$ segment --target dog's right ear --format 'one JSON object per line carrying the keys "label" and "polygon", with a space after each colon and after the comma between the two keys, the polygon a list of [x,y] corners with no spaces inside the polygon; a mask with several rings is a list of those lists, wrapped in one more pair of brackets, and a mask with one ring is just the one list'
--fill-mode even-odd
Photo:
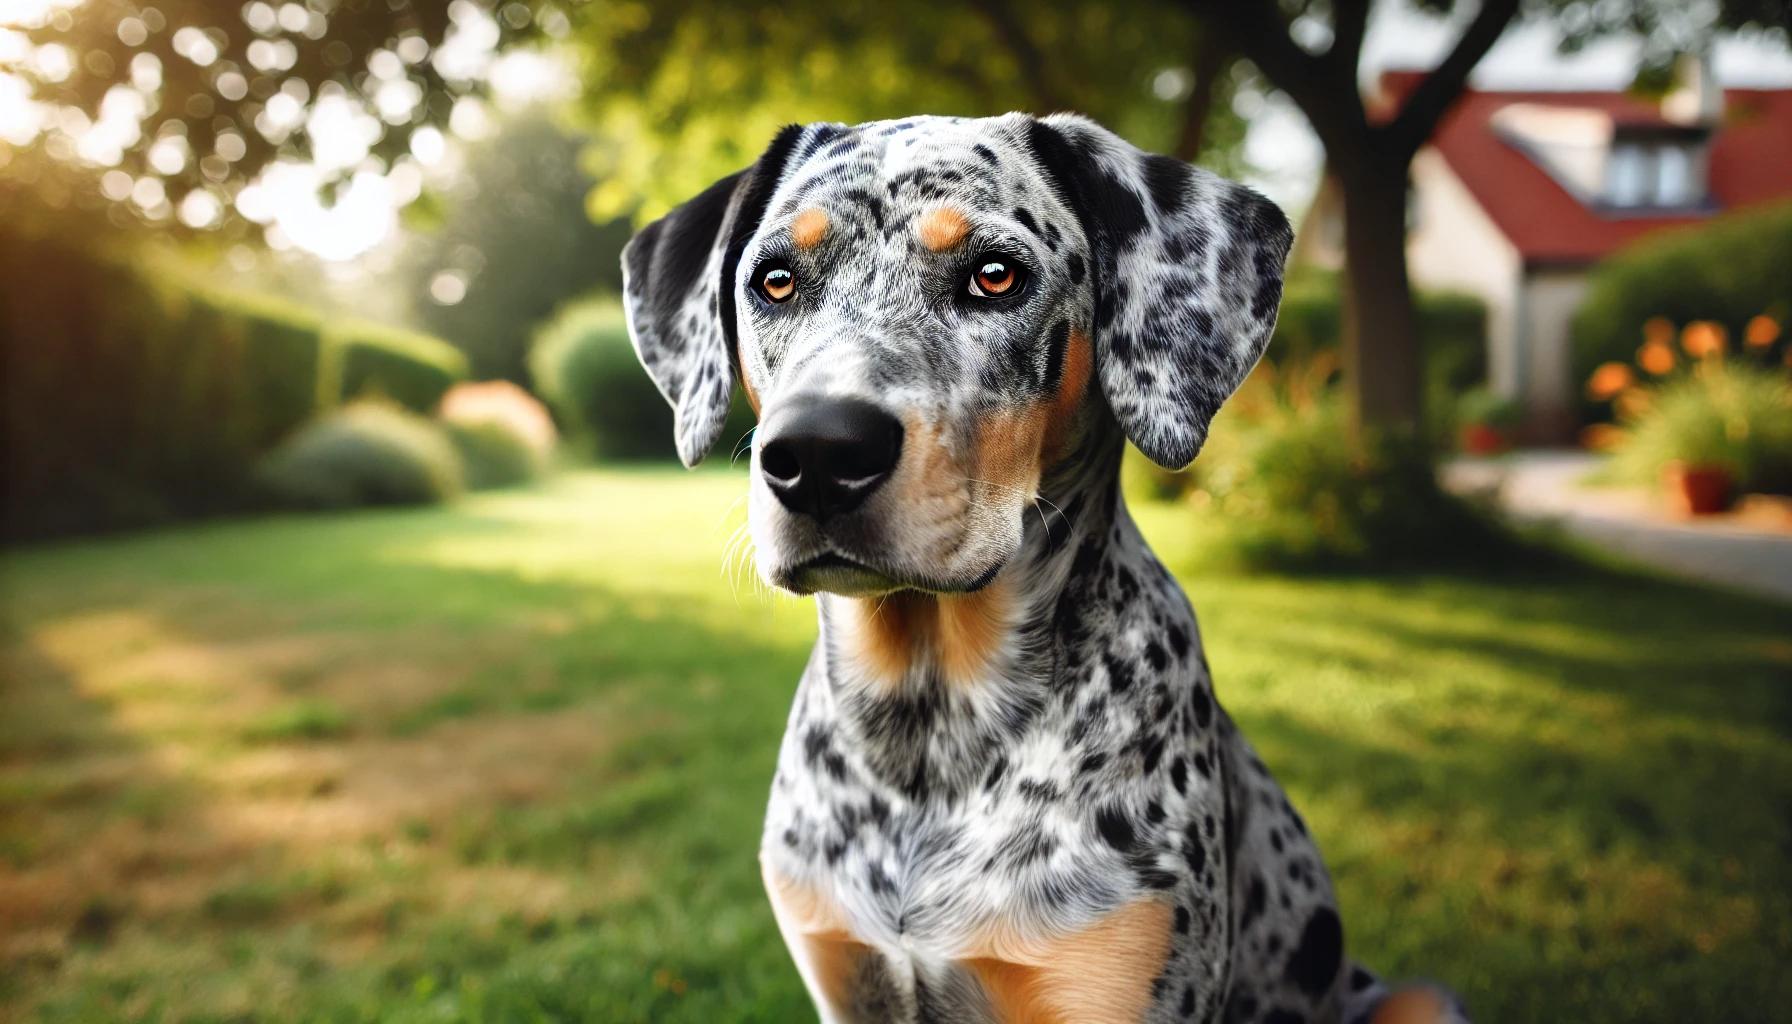
{"label": "dog's right ear", "polygon": [[[782,130],[752,167],[725,178],[635,235],[622,254],[625,310],[632,343],[646,371],[675,411],[675,440],[680,460],[689,468],[706,456],[720,434],[731,403],[738,354],[733,281],[742,251],[755,232],[784,168],[812,130],[793,124]],[[816,141],[810,140],[804,152],[812,151]]]}

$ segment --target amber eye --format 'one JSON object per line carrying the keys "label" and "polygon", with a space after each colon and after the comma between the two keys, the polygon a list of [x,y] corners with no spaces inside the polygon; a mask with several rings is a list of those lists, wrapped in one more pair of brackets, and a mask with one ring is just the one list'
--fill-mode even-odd
{"label": "amber eye", "polygon": [[781,303],[787,301],[794,296],[796,289],[794,274],[788,266],[781,261],[771,261],[760,268],[756,275],[758,291],[771,303]]}
{"label": "amber eye", "polygon": [[1022,271],[1018,263],[1005,256],[991,254],[978,258],[974,264],[976,268],[968,283],[968,289],[971,294],[981,297],[998,297],[1013,293],[1022,282]]}

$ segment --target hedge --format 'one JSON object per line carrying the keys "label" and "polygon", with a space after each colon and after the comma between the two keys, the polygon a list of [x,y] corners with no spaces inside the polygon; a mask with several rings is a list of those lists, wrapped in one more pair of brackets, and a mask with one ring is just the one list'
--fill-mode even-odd
{"label": "hedge", "polygon": [[352,343],[327,344],[324,326],[313,313],[285,301],[212,291],[170,269],[119,254],[97,254],[61,237],[32,237],[0,229],[0,486],[0,540],[22,540],[133,526],[252,507],[256,497],[249,478],[253,461],[339,396],[330,368],[336,347],[345,355],[372,346],[351,332]]}
{"label": "hedge", "polygon": [[[1732,212],[1694,227],[1654,236],[1623,249],[1598,265],[1589,278],[1587,295],[1573,321],[1573,367],[1576,382],[1585,382],[1599,365],[1608,362],[1632,362],[1643,341],[1643,324],[1652,317],[1662,317],[1678,328],[1697,320],[1720,322],[1734,343],[1739,341],[1749,320],[1764,313],[1784,324],[1792,321],[1792,201]],[[1610,418],[1609,404],[1584,401],[1582,411],[1587,422]],[[1769,357],[1781,357],[1792,340],[1782,336]]]}
{"label": "hedge", "polygon": [[[1469,294],[1419,290],[1414,297],[1427,378],[1427,400],[1435,410],[1444,411],[1454,398],[1484,382],[1486,377],[1486,310],[1484,302]],[[1329,272],[1305,271],[1290,276],[1266,358],[1277,365],[1287,360],[1306,360],[1321,352],[1335,352],[1341,344],[1343,319],[1339,276]]]}
{"label": "hedge", "polygon": [[430,413],[450,386],[467,377],[467,359],[458,349],[434,337],[394,327],[355,321],[330,326],[327,336],[339,365],[340,383],[338,394],[344,400],[382,395],[418,413]]}
{"label": "hedge", "polygon": [[[613,300],[593,299],[570,304],[538,332],[528,360],[536,392],[548,401],[567,436],[602,460],[677,459],[673,435],[673,411],[647,375],[632,348],[621,306]],[[755,424],[754,414],[737,387],[731,411],[712,458],[728,458]]]}

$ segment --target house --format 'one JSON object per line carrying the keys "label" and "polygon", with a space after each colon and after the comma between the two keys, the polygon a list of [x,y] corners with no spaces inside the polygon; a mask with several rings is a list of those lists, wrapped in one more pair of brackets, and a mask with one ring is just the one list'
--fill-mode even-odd
{"label": "house", "polygon": [[[1572,437],[1579,381],[1572,379],[1570,326],[1592,265],[1615,250],[1653,233],[1699,222],[1714,215],[1792,195],[1792,89],[1722,89],[1695,69],[1694,84],[1655,102],[1617,91],[1466,91],[1412,162],[1407,248],[1414,286],[1470,292],[1487,304],[1489,385],[1500,395],[1518,400],[1524,411],[1524,433],[1530,442],[1559,442]],[[1330,181],[1322,186],[1297,242],[1294,261],[1335,269],[1343,264],[1342,200]],[[1370,111],[1394,112],[1426,73],[1390,70],[1382,75]]]}

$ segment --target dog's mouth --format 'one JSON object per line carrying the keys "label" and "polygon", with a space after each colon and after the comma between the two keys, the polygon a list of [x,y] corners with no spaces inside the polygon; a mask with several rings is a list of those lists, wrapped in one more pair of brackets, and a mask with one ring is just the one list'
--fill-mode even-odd
{"label": "dog's mouth", "polygon": [[803,561],[779,574],[778,585],[802,595],[824,592],[845,596],[872,597],[903,590],[913,590],[936,594],[967,593],[983,589],[1000,573],[1004,563],[998,562],[972,578],[961,581],[922,579],[885,570],[836,552],[828,552]]}

